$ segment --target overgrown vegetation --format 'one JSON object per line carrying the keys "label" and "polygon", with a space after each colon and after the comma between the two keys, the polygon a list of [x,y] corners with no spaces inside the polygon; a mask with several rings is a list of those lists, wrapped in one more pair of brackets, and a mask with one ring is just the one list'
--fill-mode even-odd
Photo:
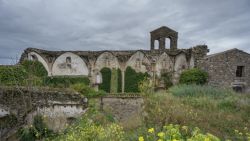
{"label": "overgrown vegetation", "polygon": [[180,78],[180,83],[185,84],[205,84],[207,81],[208,76],[207,72],[204,71],[197,68],[193,68],[193,69],[186,70],[181,73]]}
{"label": "overgrown vegetation", "polygon": [[[90,98],[91,103],[95,103],[96,106],[90,105],[88,113],[74,125],[69,127],[65,132],[63,132],[53,140],[97,140],[95,141],[104,140],[114,140],[125,141],[129,140],[150,141],[161,140],[159,141],[172,140],[207,140],[216,141],[229,139],[235,141],[250,140],[250,130],[249,132],[250,124],[249,118],[250,108],[250,96],[237,94],[229,90],[222,90],[218,88],[196,85],[181,85],[170,88],[168,93],[164,92],[158,93],[154,93],[150,91],[149,79],[145,79],[141,84],[144,92],[147,93],[144,98],[144,112],[147,113],[142,115],[142,124],[138,127],[127,127],[124,129],[120,126],[118,121],[114,120],[112,115],[99,111],[98,102]],[[184,89],[180,92],[186,92],[189,94],[180,93],[179,89]],[[136,121],[128,121],[128,123],[132,123]],[[114,132],[110,132],[111,127]],[[204,92],[201,95],[200,92]]]}
{"label": "overgrown vegetation", "polygon": [[33,124],[29,127],[25,127],[20,129],[18,133],[19,139],[21,141],[29,141],[42,140],[40,139],[45,138],[51,136],[53,132],[46,127],[48,126],[44,123],[43,118],[41,115],[36,115],[33,120]]}
{"label": "overgrown vegetation", "polygon": [[41,63],[37,61],[32,61],[26,60],[21,63],[21,64],[13,66],[0,66],[0,83],[1,85],[14,86],[12,85],[19,86],[39,86],[58,87],[65,88],[75,84],[80,83],[87,85],[89,85],[90,81],[87,77],[79,76],[76,77],[64,76],[48,77],[47,71]]}
{"label": "overgrown vegetation", "polygon": [[137,92],[141,91],[139,89],[139,83],[145,79],[143,78],[146,78],[150,76],[146,73],[140,73],[142,72],[137,73],[135,70],[130,67],[127,67],[126,71],[125,72],[125,92]]}
{"label": "overgrown vegetation", "polygon": [[102,68],[104,69],[100,69],[102,70],[100,71],[102,75],[102,82],[99,86],[99,89],[104,91],[108,93],[110,93],[111,79],[111,69],[107,68]]}
{"label": "overgrown vegetation", "polygon": [[60,88],[70,87],[71,85],[78,84],[89,85],[90,81],[87,77],[83,77],[79,76],[75,77],[73,76],[69,77],[71,76],[66,77],[68,76],[59,76],[55,77],[46,77],[44,81],[44,85],[46,86],[55,87],[62,87]]}
{"label": "overgrown vegetation", "polygon": [[105,92],[101,90],[97,91],[92,88],[89,87],[82,83],[77,83],[79,84],[75,84],[70,87],[84,96],[88,98],[93,98],[102,96],[106,95],[106,92]]}

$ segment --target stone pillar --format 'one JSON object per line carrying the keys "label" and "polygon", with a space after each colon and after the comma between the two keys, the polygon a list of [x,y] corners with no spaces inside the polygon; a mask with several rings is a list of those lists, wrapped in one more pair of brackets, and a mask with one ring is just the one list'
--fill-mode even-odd
{"label": "stone pillar", "polygon": [[161,37],[159,40],[159,48],[160,50],[164,50],[165,48],[165,37]]}
{"label": "stone pillar", "polygon": [[122,80],[122,93],[124,93],[125,87],[125,70],[121,70]]}
{"label": "stone pillar", "polygon": [[151,37],[151,50],[154,50],[155,49],[154,44],[155,40]]}

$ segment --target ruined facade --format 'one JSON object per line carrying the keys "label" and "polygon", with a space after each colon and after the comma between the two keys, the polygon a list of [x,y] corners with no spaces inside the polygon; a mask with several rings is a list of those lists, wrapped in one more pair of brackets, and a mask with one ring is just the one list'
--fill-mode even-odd
{"label": "ruined facade", "polygon": [[[167,27],[164,26],[150,32],[151,40],[151,45],[150,50],[133,50],[119,51],[115,50],[95,51],[49,51],[33,48],[26,49],[22,55],[21,60],[22,61],[26,59],[31,60],[38,60],[43,64],[47,71],[49,76],[87,76],[91,79],[91,84],[95,85],[100,82],[101,75],[100,70],[105,67],[112,69],[120,69],[122,76],[122,92],[124,92],[125,78],[125,69],[130,66],[137,72],[147,72],[152,76],[160,77],[163,72],[170,72],[172,75],[174,84],[178,83],[179,77],[183,70],[195,67],[200,67],[209,73],[209,84],[220,86],[235,87],[239,86],[248,91],[249,91],[250,76],[249,73],[249,54],[238,50],[232,50],[213,55],[207,55],[208,51],[209,51],[206,45],[199,45],[186,49],[181,49],[177,48],[178,32],[175,31]],[[244,77],[237,77],[236,74],[237,69],[244,70]],[[166,48],[166,41],[167,37],[170,41],[170,48]],[[156,42],[158,42],[158,47],[156,46]]]}
{"label": "ruined facade", "polygon": [[[112,69],[120,69],[122,74],[122,92],[124,92],[124,79],[125,71],[128,66],[132,67],[137,72],[148,72],[152,76],[155,74],[160,77],[161,72],[171,72],[173,75],[173,83],[177,83],[181,72],[186,69],[194,67],[200,59],[207,55],[208,50],[206,45],[201,45],[197,46],[187,49],[177,49],[177,43],[178,33],[170,28],[163,26],[151,32],[151,50],[140,50],[118,51],[111,50],[101,51],[48,51],[39,49],[31,48],[26,49],[22,55],[21,60],[22,61],[26,59],[31,60],[38,60],[43,64],[47,71],[49,76],[88,76],[90,79],[92,84],[98,83],[97,77],[100,75],[100,70],[105,67]],[[165,38],[170,38],[170,48],[165,48]],[[155,41],[159,41],[159,47],[157,50],[155,47]]]}

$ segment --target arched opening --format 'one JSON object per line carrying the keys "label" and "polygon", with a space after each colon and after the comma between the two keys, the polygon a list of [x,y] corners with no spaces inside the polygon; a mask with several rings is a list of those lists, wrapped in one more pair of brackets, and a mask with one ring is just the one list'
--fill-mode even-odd
{"label": "arched opening", "polygon": [[171,43],[171,39],[169,38],[165,38],[165,48],[169,48],[170,50]]}
{"label": "arched opening", "polygon": [[100,72],[102,77],[102,82],[99,86],[99,89],[105,91],[105,92],[110,93],[110,89],[111,75],[111,69],[109,68],[104,67],[106,68],[102,68]]}
{"label": "arched opening", "polygon": [[155,50],[159,49],[159,40],[154,40],[154,49],[157,49]]}

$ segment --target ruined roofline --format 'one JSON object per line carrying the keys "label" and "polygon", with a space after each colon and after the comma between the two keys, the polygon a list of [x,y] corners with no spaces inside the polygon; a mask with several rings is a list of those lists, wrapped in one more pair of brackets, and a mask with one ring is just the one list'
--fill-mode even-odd
{"label": "ruined roofline", "polygon": [[[54,51],[41,49],[37,48],[33,48],[29,47],[30,48],[26,48],[24,52],[31,52],[33,51],[38,53],[57,54],[61,54],[66,52],[70,52],[79,54],[83,53],[83,54],[87,53],[85,54],[92,53],[101,53],[106,52],[123,53],[133,53],[139,51],[147,53],[152,52],[163,52],[167,51],[171,52],[171,49],[157,50],[152,50],[154,51],[150,50],[143,49],[135,50],[104,50],[94,51],[86,50],[88,51],[72,50],[68,50]],[[192,48],[181,49],[177,49],[177,51],[187,51],[193,48],[191,47]]]}
{"label": "ruined roofline", "polygon": [[250,55],[250,54],[242,50],[235,48],[234,48],[224,51],[216,53],[209,55],[206,56],[205,59],[208,58],[209,58],[219,55],[227,53],[233,51],[239,51],[248,55]]}

